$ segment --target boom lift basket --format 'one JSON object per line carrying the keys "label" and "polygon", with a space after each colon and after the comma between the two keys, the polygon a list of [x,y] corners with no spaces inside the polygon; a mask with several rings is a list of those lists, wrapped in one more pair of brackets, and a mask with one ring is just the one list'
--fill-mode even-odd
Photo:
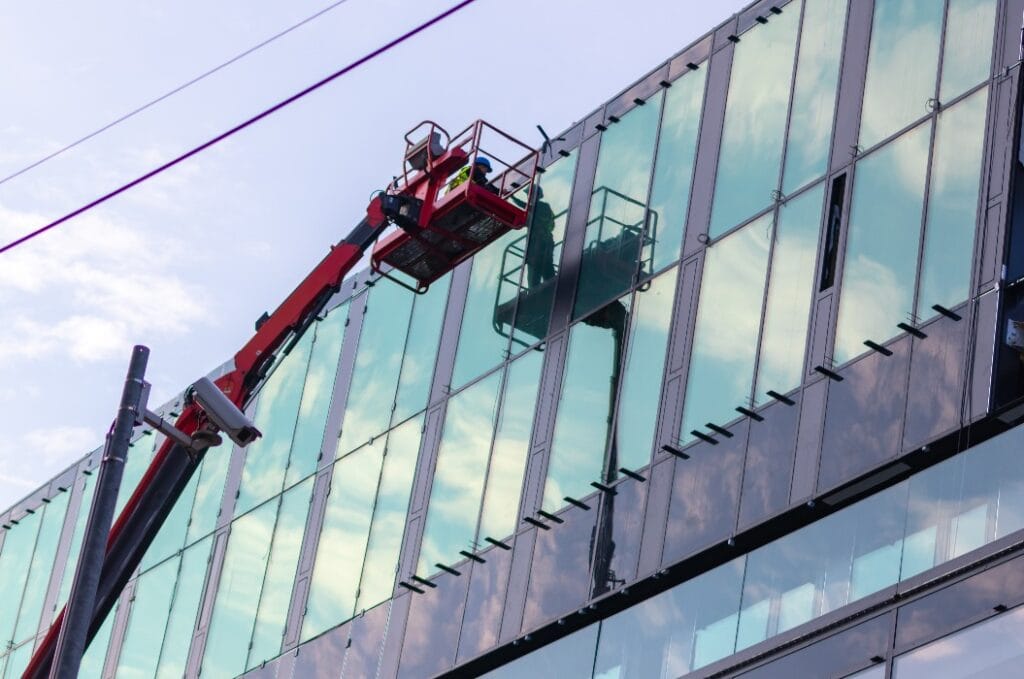
{"label": "boom lift basket", "polygon": [[[402,173],[389,188],[384,198],[385,212],[398,229],[377,242],[371,257],[371,269],[386,276],[395,269],[412,278],[419,293],[465,260],[512,229],[525,227],[539,159],[537,151],[479,119],[453,138],[433,121],[425,121],[405,135],[406,153]],[[492,166],[492,173],[485,184],[466,178],[478,158],[486,158]]]}

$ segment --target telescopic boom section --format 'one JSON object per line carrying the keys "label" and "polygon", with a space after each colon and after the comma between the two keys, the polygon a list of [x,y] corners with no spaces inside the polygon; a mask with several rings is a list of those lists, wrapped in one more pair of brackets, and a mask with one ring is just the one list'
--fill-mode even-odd
{"label": "telescopic boom section", "polygon": [[[429,126],[426,140],[413,144],[408,136],[403,178],[371,199],[365,218],[326,256],[273,313],[258,323],[256,332],[234,357],[235,368],[214,383],[242,410],[282,349],[288,351],[312,324],[365,253],[391,224],[400,228],[389,240],[393,260],[411,240],[430,256],[428,269],[405,267],[374,255],[373,268],[391,278],[388,268],[397,268],[412,276],[419,291],[509,229],[522,227],[526,222],[526,209],[536,169],[536,154],[504,170],[499,185],[464,182],[473,186],[449,186],[451,176],[479,156],[481,131],[491,128],[481,121],[470,126],[469,144],[463,132],[453,143],[439,126],[428,121],[412,131]],[[110,531],[88,638],[92,640],[205,455],[205,449],[189,450],[169,439],[164,442]],[[63,609],[38,647],[22,677],[28,679],[49,678],[64,614]],[[189,437],[211,426],[199,404],[188,402],[174,426]],[[487,231],[486,237],[474,236],[474,222],[491,221],[500,227],[477,227],[478,232]],[[453,224],[450,214],[463,204],[460,223]]]}

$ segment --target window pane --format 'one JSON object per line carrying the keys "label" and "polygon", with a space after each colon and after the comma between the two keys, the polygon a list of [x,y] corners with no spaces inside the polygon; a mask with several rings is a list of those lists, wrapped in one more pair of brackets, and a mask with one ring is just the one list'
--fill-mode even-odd
{"label": "window pane", "polygon": [[60,491],[49,503],[44,505],[42,522],[29,569],[15,633],[13,638],[15,643],[35,635],[40,627],[40,616],[44,598],[54,569],[56,552],[67,510],[69,493]]}
{"label": "window pane", "polygon": [[[509,346],[510,326],[502,325],[496,327],[494,322],[496,301],[500,305],[516,297],[516,288],[503,283],[508,272],[521,265],[512,257],[506,258],[505,253],[508,247],[524,235],[521,231],[513,230],[473,256],[468,292],[464,309],[451,386],[455,390],[500,363],[506,356]],[[504,319],[510,322],[511,314]]]}
{"label": "window pane", "polygon": [[305,379],[298,411],[298,417],[284,486],[291,486],[315,471],[322,445],[328,412],[331,402],[347,317],[347,303],[332,310],[324,320],[316,324],[308,370]]}
{"label": "window pane", "polygon": [[417,296],[414,300],[410,328],[403,358],[394,414],[391,423],[400,422],[426,407],[440,341],[440,335],[448,298],[451,276],[447,276],[432,284],[425,294]]}
{"label": "window pane", "polygon": [[174,557],[139,577],[132,601],[127,628],[118,661],[117,676],[129,678],[140,677],[153,677],[157,669],[159,654],[153,649],[163,638],[174,589],[172,585],[177,575],[180,560]]}
{"label": "window pane", "polygon": [[816,257],[822,210],[823,183],[780,207],[776,230],[761,346],[755,399],[760,402],[769,389],[784,394],[800,384],[810,306],[813,291]]}
{"label": "window pane", "polygon": [[322,529],[320,534],[302,631],[303,641],[350,618],[354,612],[357,590],[369,533],[374,498],[379,480],[386,438],[382,436],[335,463]]}
{"label": "window pane", "polygon": [[848,0],[805,0],[798,61],[785,159],[783,192],[787,194],[825,174],[829,154]]}
{"label": "window pane", "polygon": [[933,156],[918,313],[923,319],[933,315],[932,305],[937,303],[950,309],[968,298],[981,171],[988,89],[984,89],[941,113],[938,118]]}
{"label": "window pane", "polygon": [[199,479],[186,538],[186,545],[213,531],[219,514],[226,478],[232,452],[232,446],[223,444],[207,451],[200,469],[197,473]]}
{"label": "window pane", "polygon": [[197,470],[179,496],[156,536],[144,555],[140,565],[140,570],[145,571],[183,548],[194,499],[200,478],[200,470]]}
{"label": "window pane", "polygon": [[641,244],[644,234],[647,211],[646,206],[662,97],[660,91],[643,105],[634,108],[602,134],[593,192],[588,218],[573,317],[579,318],[625,292],[633,282],[637,271],[638,257],[643,259],[642,269],[650,273],[651,250],[648,243]]}
{"label": "window pane", "polygon": [[235,676],[244,671],[261,586],[263,581],[279,501],[275,500],[266,503],[235,521],[232,525],[208,633],[201,672],[210,676]]}
{"label": "window pane", "polygon": [[875,4],[860,130],[859,145],[864,149],[868,149],[928,113],[928,100],[934,98],[938,61],[943,8],[943,3],[932,0],[876,0]]}
{"label": "window pane", "polygon": [[721,241],[715,243],[706,250],[694,338],[685,397],[681,440],[692,439],[691,430],[702,430],[707,423],[723,423],[734,418],[734,407],[749,404],[767,267],[772,215],[767,214]]}
{"label": "window pane", "polygon": [[110,642],[114,620],[116,616],[116,609],[113,609],[108,615],[84,653],[79,670],[78,679],[100,679]]}
{"label": "window pane", "polygon": [[735,49],[730,80],[709,235],[714,239],[773,203],[772,192],[778,188],[799,14],[799,4],[793,3],[779,15],[771,15],[768,25],[758,25],[744,34]]}
{"label": "window pane", "polygon": [[911,311],[917,260],[930,125],[924,124],[862,160],[856,165],[834,354],[835,364],[842,364],[865,350],[864,340],[883,342],[898,333],[897,324],[906,320]]}
{"label": "window pane", "polygon": [[997,0],[949,0],[940,91],[940,101],[947,102],[988,78],[991,70],[993,36],[997,4]]}
{"label": "window pane", "polygon": [[119,515],[130,497],[134,492],[138,484],[153,458],[156,450],[157,439],[162,443],[163,437],[154,435],[152,430],[146,430],[132,442],[126,459],[114,514],[115,521]]}
{"label": "window pane", "polygon": [[[57,601],[57,609],[62,608],[68,599],[83,537],[95,489],[96,474],[82,474],[77,481],[81,486],[82,497],[80,503],[68,556],[64,565],[60,589]],[[0,575],[0,592],[2,592],[2,580],[4,576]],[[0,564],[2,564],[2,553],[0,553]],[[51,620],[56,611],[50,613]]]}
{"label": "window pane", "polygon": [[564,377],[559,400],[546,480],[543,505],[546,510],[552,511],[562,506],[566,496],[580,498],[591,492],[590,482],[602,480],[605,464],[605,453],[613,405],[613,395],[617,392],[622,344],[629,321],[629,295],[613,302],[572,327]]}
{"label": "window pane", "polygon": [[970,679],[976,677],[1009,677],[1019,675],[1019,669],[1024,656],[1024,648],[1019,641],[1024,635],[1024,606],[977,624],[957,633],[938,640],[897,658],[894,664],[893,677],[897,679]]}
{"label": "window pane", "polygon": [[[558,160],[547,167],[545,173],[538,176],[538,191],[529,234],[529,241],[522,255],[525,260],[526,274],[520,285],[525,287],[514,310],[510,305],[502,305],[495,313],[503,319],[514,312],[516,326],[513,337],[519,345],[526,346],[547,335],[552,304],[554,300],[555,278],[560,261],[577,160],[575,156]],[[508,246],[511,253],[513,246],[522,248],[522,242],[514,241]],[[514,284],[514,280],[503,281],[502,285]]]}
{"label": "window pane", "polygon": [[277,368],[271,375],[259,395],[254,419],[257,427],[264,435],[247,447],[241,484],[234,514],[238,516],[281,491],[296,424],[296,420],[306,374],[314,333],[308,331],[289,355],[284,356]]}
{"label": "window pane", "polygon": [[449,399],[443,433],[438,454],[424,532],[418,570],[423,575],[435,572],[435,563],[450,564],[461,559],[460,550],[473,550],[484,483],[485,472],[492,438],[501,373],[497,372]]}
{"label": "window pane", "polygon": [[672,269],[650,282],[649,287],[638,290],[634,298],[632,327],[619,401],[615,433],[615,458],[609,466],[615,469],[622,467],[636,469],[647,465],[650,460],[661,393],[661,385],[676,287],[677,269]]}
{"label": "window pane", "polygon": [[27,642],[11,652],[7,658],[7,664],[5,669],[3,666],[3,659],[0,659],[0,668],[4,668],[4,676],[13,679],[20,676],[32,658],[33,643]]}
{"label": "window pane", "polygon": [[498,668],[482,676],[488,679],[536,679],[540,677],[556,677],[560,679],[591,679],[594,662],[594,657],[598,633],[598,625],[594,624]]}
{"label": "window pane", "polygon": [[543,352],[532,351],[509,365],[504,394],[487,477],[479,534],[479,538],[489,537],[500,539],[512,534],[515,529],[522,485],[527,460],[543,360]]}
{"label": "window pane", "polygon": [[181,562],[159,658],[156,676],[160,679],[178,679],[183,675],[200,602],[204,591],[212,537],[208,537],[184,551],[181,558]]}
{"label": "window pane", "polygon": [[356,611],[368,609],[391,596],[406,522],[406,518],[421,438],[422,418],[415,418],[394,429],[388,436],[379,489],[376,500],[356,606]]}
{"label": "window pane", "polygon": [[350,389],[337,450],[339,457],[364,444],[371,438],[387,430],[394,405],[414,295],[397,285],[383,280],[369,290]]}
{"label": "window pane", "polygon": [[18,604],[21,600],[27,578],[40,523],[42,512],[38,511],[23,517],[17,524],[6,530],[0,554],[0,602],[5,602],[0,608],[0,642],[4,647],[12,641],[18,610]]}
{"label": "window pane", "polygon": [[674,81],[665,96],[650,204],[650,235],[654,240],[653,271],[658,271],[679,258],[688,209],[695,155],[703,105],[707,68],[702,68]]}

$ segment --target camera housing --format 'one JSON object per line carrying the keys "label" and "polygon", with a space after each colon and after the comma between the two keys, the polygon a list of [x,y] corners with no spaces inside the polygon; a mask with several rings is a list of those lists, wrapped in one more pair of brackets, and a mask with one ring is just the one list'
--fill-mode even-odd
{"label": "camera housing", "polygon": [[208,418],[235,443],[241,447],[245,447],[263,435],[253,422],[227,398],[224,394],[209,378],[203,377],[196,381],[192,386],[192,397],[205,412]]}

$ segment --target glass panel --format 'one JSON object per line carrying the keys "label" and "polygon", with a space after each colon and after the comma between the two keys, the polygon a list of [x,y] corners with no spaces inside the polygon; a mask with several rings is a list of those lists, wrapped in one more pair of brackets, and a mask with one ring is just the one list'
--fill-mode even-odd
{"label": "glass panel", "polygon": [[[27,666],[32,657],[33,643],[27,642],[20,647],[12,651],[8,656],[6,668],[4,668],[4,676],[13,679],[18,678]],[[0,662],[0,667],[4,666],[1,660]]]}
{"label": "glass panel", "polygon": [[296,424],[296,420],[311,349],[314,333],[307,332],[293,350],[283,358],[260,392],[254,419],[263,436],[248,446],[245,461],[240,488],[235,507],[235,515],[239,516],[281,491]]}
{"label": "glass panel", "polygon": [[371,289],[366,305],[352,379],[337,451],[339,457],[364,444],[371,438],[387,430],[394,405],[414,296],[399,286],[383,281]]}
{"label": "glass panel", "polygon": [[800,195],[780,208],[773,252],[758,370],[755,400],[763,401],[769,389],[784,394],[801,383],[801,379],[810,306],[813,291],[817,248],[821,218],[824,184]]}
{"label": "glass panel", "polygon": [[515,529],[524,473],[526,466],[543,360],[543,353],[533,350],[509,365],[502,404],[484,493],[479,538],[489,537],[500,539],[512,534]]}
{"label": "glass panel", "polygon": [[[545,173],[538,176],[538,188],[526,249],[523,255],[526,267],[526,275],[521,284],[510,276],[502,281],[502,285],[514,284],[526,287],[520,295],[515,310],[502,306],[498,311],[503,314],[515,313],[515,330],[512,338],[520,345],[529,345],[547,335],[555,288],[554,278],[560,261],[576,165],[576,157],[560,159],[547,167]],[[514,241],[508,247],[511,256],[514,247],[522,248],[522,242]],[[504,273],[511,274],[511,267],[505,267]]]}
{"label": "glass panel", "polygon": [[374,498],[379,480],[386,438],[378,437],[374,442],[337,461],[334,468],[323,525],[319,539],[302,631],[302,641],[306,640],[348,619],[353,615],[359,579],[369,534]]}
{"label": "glass panel", "polygon": [[157,666],[156,676],[160,679],[177,679],[183,676],[197,614],[204,589],[211,545],[213,541],[212,537],[208,537],[182,552],[180,572],[179,571]]}
{"label": "glass panel", "polygon": [[704,428],[707,423],[722,423],[733,419],[735,407],[749,404],[768,260],[772,214],[767,214],[706,250],[699,302],[684,405],[681,440],[691,440],[691,430]]}
{"label": "glass panel", "polygon": [[934,98],[942,23],[943,3],[932,0],[876,0],[875,4],[861,121],[859,144],[861,148],[868,149],[928,113],[928,100]]}
{"label": "glass panel", "polygon": [[911,310],[917,261],[930,125],[924,124],[857,163],[855,173],[834,353],[835,364],[841,364],[866,350],[863,344],[865,340],[883,342],[898,333],[897,324],[906,320]]}
{"label": "glass panel", "polygon": [[115,507],[114,520],[118,517],[130,497],[134,491],[153,458],[158,445],[163,443],[163,437],[154,435],[152,430],[146,430],[131,443],[123,471],[122,480]]}
{"label": "glass panel", "polygon": [[14,637],[15,642],[34,636],[39,631],[41,610],[48,586],[55,566],[54,561],[67,510],[69,493],[60,491],[45,507],[36,545],[33,553]]}
{"label": "glass panel", "polygon": [[153,677],[157,671],[159,654],[153,650],[163,639],[174,590],[170,584],[176,580],[180,560],[174,557],[139,577],[133,597],[127,627],[118,660],[117,677],[131,678]]}
{"label": "glass panel", "polygon": [[714,239],[773,203],[772,192],[778,189],[799,15],[799,5],[792,3],[779,16],[772,15],[767,26],[758,25],[744,33],[734,52],[715,188],[709,236]]}
{"label": "glass panel", "polygon": [[[57,601],[57,610],[63,607],[68,599],[83,537],[95,489],[95,482],[96,476],[92,474],[84,474],[77,480],[81,485],[82,496],[80,503],[68,556],[63,568],[63,573],[61,577],[61,583]],[[0,556],[0,563],[2,563],[2,556]],[[54,614],[50,614],[51,620]]]}
{"label": "glass panel", "polygon": [[279,500],[274,500],[239,518],[233,523],[218,587],[202,663],[202,672],[212,676],[235,676],[244,671],[260,590],[264,576]]}
{"label": "glass panel", "polygon": [[398,563],[421,438],[422,418],[415,418],[398,427],[389,434],[386,445],[379,489],[376,500],[356,606],[356,610],[366,610],[391,596],[395,580],[395,568]]}
{"label": "glass panel", "polygon": [[461,559],[459,550],[473,550],[486,469],[493,431],[501,373],[497,372],[450,399],[448,403],[443,434],[438,454],[422,543],[418,572],[423,575],[435,572],[435,563],[450,564]]}
{"label": "glass panel", "polygon": [[317,323],[307,372],[298,411],[298,417],[285,480],[285,487],[293,485],[315,471],[322,447],[327,419],[332,397],[346,324],[348,302],[331,311],[323,321]]}
{"label": "glass panel", "polygon": [[608,430],[614,407],[613,395],[617,392],[623,339],[629,322],[629,296],[625,296],[571,327],[564,379],[559,400],[545,488],[543,506],[550,511],[561,507],[566,496],[580,498],[592,491],[589,483],[603,479]]}
{"label": "glass panel", "polygon": [[594,658],[598,637],[598,625],[594,624],[496,669],[482,676],[487,679],[535,679],[539,677],[558,677],[558,679],[591,679],[594,663]]}
{"label": "glass panel", "polygon": [[895,659],[893,675],[894,679],[970,679],[978,677],[1009,677],[1019,675],[1019,669],[1024,656],[1024,649],[1020,642],[1024,632],[1024,606],[977,624],[908,653]]}
{"label": "glass panel", "polygon": [[140,570],[145,571],[161,561],[182,549],[188,528],[188,523],[200,477],[201,469],[193,474],[187,485],[178,498],[153,541],[147,549],[140,564]]}
{"label": "glass panel", "polygon": [[[465,302],[451,386],[455,390],[500,363],[508,355],[510,327],[503,326],[496,327],[494,322],[496,302],[499,307],[515,296],[517,288],[509,288],[506,282],[506,270],[520,266],[513,263],[514,258],[506,258],[505,250],[523,236],[521,232],[513,230],[473,256],[468,292]],[[506,315],[504,319],[509,320],[512,315]]]}
{"label": "glass panel", "polygon": [[642,260],[641,269],[650,274],[653,253],[644,235],[647,216],[647,202],[662,96],[660,92],[650,98],[645,105],[634,108],[602,134],[593,192],[588,218],[573,318],[580,318],[629,289],[637,272],[638,257]]}
{"label": "glass panel", "polygon": [[265,577],[262,585],[253,635],[246,667],[252,667],[265,660],[276,656],[280,651],[286,617],[290,601],[312,493],[313,478],[309,477],[306,481],[288,490],[282,497]]}
{"label": "glass panel", "polygon": [[786,150],[783,192],[787,194],[821,176],[826,172],[830,146],[848,0],[805,0],[798,61]]}
{"label": "glass panel", "polygon": [[0,602],[4,602],[0,609],[0,647],[6,647],[12,640],[19,607],[27,578],[40,523],[42,513],[37,511],[22,518],[19,522],[6,531],[0,554]]}
{"label": "glass panel", "polygon": [[679,258],[688,210],[694,164],[704,96],[707,68],[702,68],[674,81],[665,96],[650,203],[650,236],[654,240],[653,271],[658,271]]}
{"label": "glass panel", "polygon": [[114,620],[116,616],[116,608],[108,616],[84,652],[79,670],[78,679],[100,679],[110,642]]}
{"label": "glass panel", "polygon": [[616,425],[613,434],[615,442],[610,468],[621,468],[636,469],[647,465],[650,460],[661,393],[661,386],[674,301],[678,269],[672,269],[638,290],[634,298],[633,319],[620,392]]}
{"label": "glass panel", "polygon": [[982,162],[988,89],[986,88],[939,114],[933,155],[918,311],[919,318],[933,316],[932,304],[939,304],[949,309],[968,298]]}
{"label": "glass panel", "polygon": [[444,319],[451,277],[447,276],[432,284],[426,293],[415,297],[407,343],[405,348],[392,423],[400,422],[424,408],[427,402],[440,342],[441,327]]}
{"label": "glass panel", "polygon": [[872,667],[848,676],[846,679],[885,679],[885,672],[886,668],[884,664]]}
{"label": "glass panel", "polygon": [[209,449],[198,473],[199,479],[185,543],[188,544],[213,531],[219,514],[227,472],[229,467],[232,450],[231,445],[223,445]]}
{"label": "glass panel", "polygon": [[949,0],[940,90],[940,101],[947,102],[989,77],[991,68],[993,36],[997,5],[997,0]]}

